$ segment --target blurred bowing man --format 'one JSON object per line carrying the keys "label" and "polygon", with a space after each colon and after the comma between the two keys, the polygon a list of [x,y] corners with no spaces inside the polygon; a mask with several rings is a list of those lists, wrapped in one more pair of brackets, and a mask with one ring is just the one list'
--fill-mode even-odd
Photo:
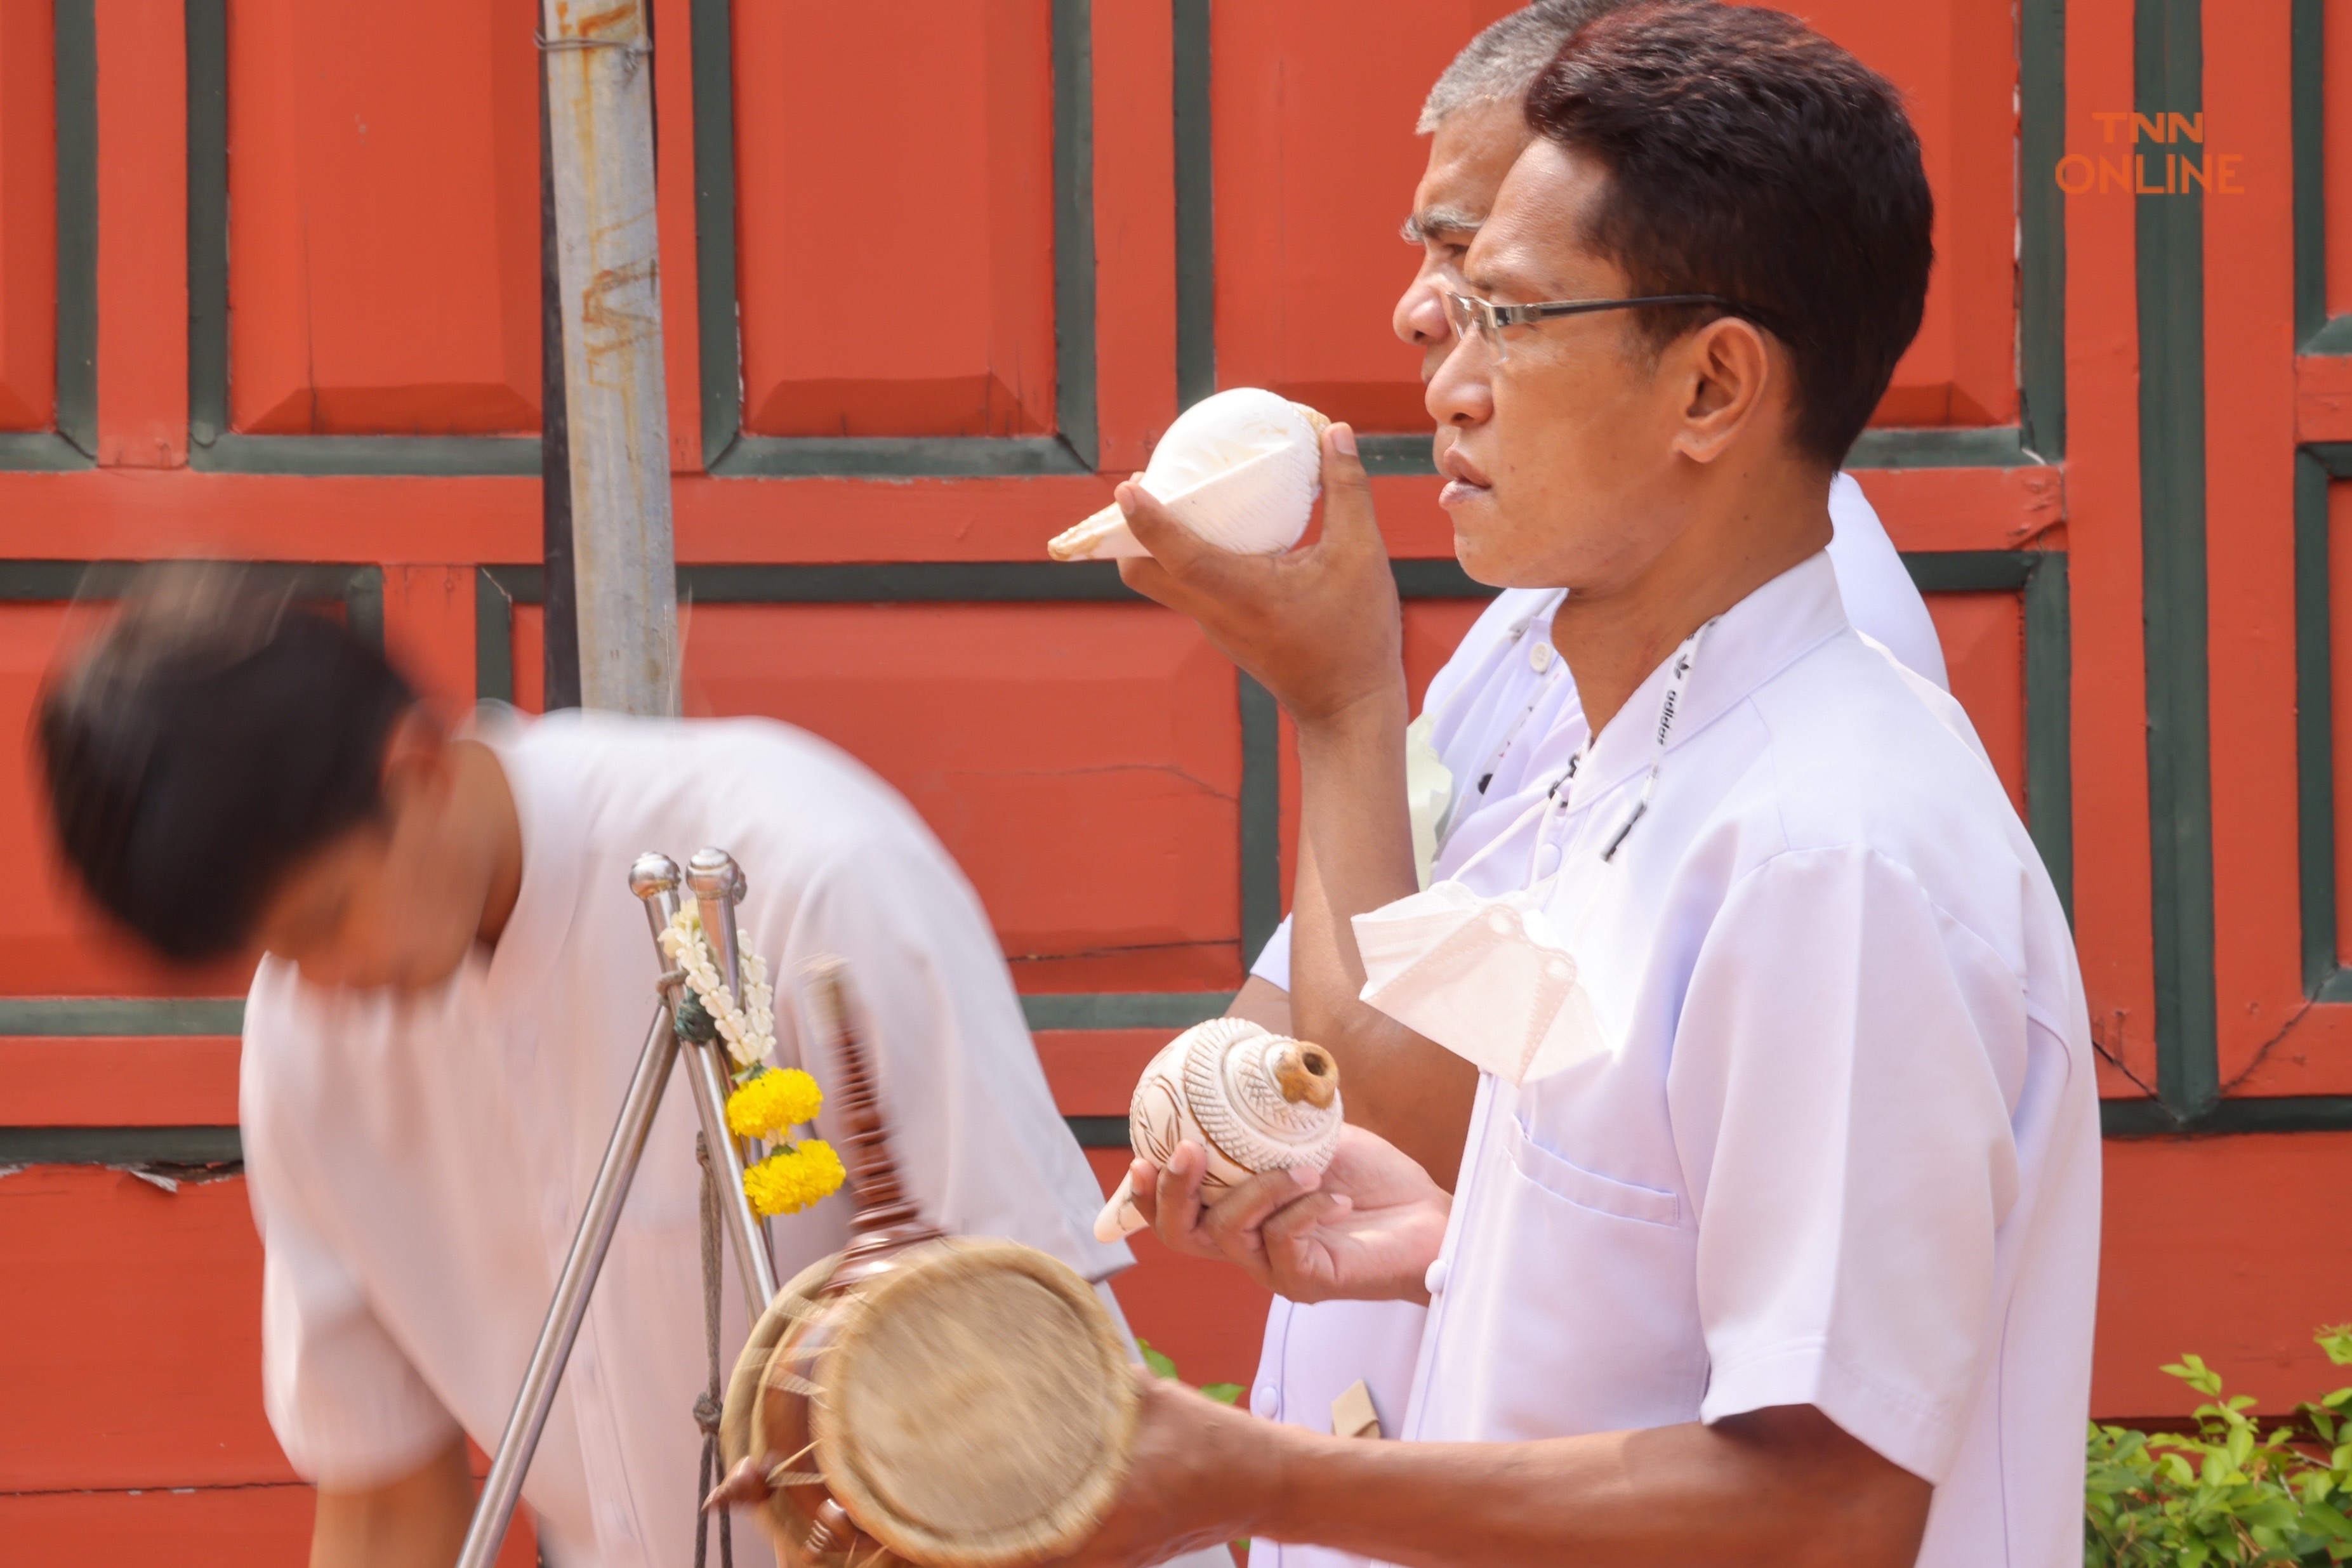
{"label": "blurred bowing man", "polygon": [[[814,955],[844,956],[907,1186],[928,1218],[950,1230],[1026,1240],[1099,1282],[1130,1260],[1090,1235],[1101,1192],[1052,1102],[996,942],[975,894],[910,806],[854,759],[815,737],[768,720],[659,721],[573,712],[527,722],[496,707],[453,733],[375,648],[340,623],[214,575],[176,571],[150,583],[48,685],[37,735],[63,858],[105,909],[147,946],[180,960],[263,949],[246,1011],[239,1116],[263,1261],[264,1405],[293,1468],[319,1485],[311,1568],[447,1568],[474,1507],[463,1439],[498,1443],[652,1018],[659,963],[626,875],[641,852],[728,848],[747,873],[741,940],[775,975],[777,1052],[830,1085],[835,1064],[799,1041],[792,977]],[[691,1410],[706,1382],[692,1104],[677,1084],[666,1092],[523,1491],[555,1568],[675,1568],[692,1558],[700,1438]],[[778,1276],[787,1281],[846,1239],[846,1194],[771,1224]],[[722,1291],[728,1358],[748,1332],[731,1283]],[[739,1561],[770,1561],[754,1531],[735,1532]]]}
{"label": "blurred bowing man", "polygon": [[1393,593],[1351,431],[1327,432],[1322,541],[1271,560],[1202,547],[1133,484],[1119,499],[1157,559],[1122,563],[1132,584],[1193,615],[1294,716],[1303,778],[1296,954],[1343,971],[1294,995],[1301,1032],[1339,1047],[1351,1085],[1367,1054],[1453,1052],[1476,1092],[1454,1186],[1354,1118],[1328,1172],[1261,1176],[1203,1212],[1197,1147],[1135,1174],[1162,1238],[1220,1251],[1292,1299],[1429,1302],[1401,1442],[1360,1442],[1238,1415],[1173,1388],[1150,1387],[1127,1495],[1078,1563],[1134,1564],[1225,1534],[1313,1544],[1421,1568],[1510,1563],[2069,1568],[2077,1562],[2097,1243],[2099,1147],[2084,999],[2065,918],[2032,845],[1967,727],[1853,626],[1828,549],[1834,476],[1919,325],[1931,260],[1931,195],[1896,91],[1847,54],[1779,12],[1701,3],[1621,11],[1591,23],[1540,74],[1525,102],[1534,138],[1509,166],[1448,294],[1455,340],[1428,389],[1459,557],[1480,581],[1560,593],[1549,638],[1570,668],[1589,731],[1528,803],[1517,893],[1417,886],[1404,783],[1405,706]]}
{"label": "blurred bowing man", "polygon": [[[1507,894],[1544,873],[1526,815],[1588,734],[1573,675],[1550,636],[1563,589],[1506,588],[1483,612],[1428,689],[1413,739],[1446,770],[1438,790],[1413,792],[1413,838],[1427,879],[1455,877],[1483,894]],[[1442,293],[1464,287],[1459,267],[1512,163],[1532,137],[1521,106],[1528,86],[1579,27],[1627,0],[1545,0],[1497,21],[1468,43],[1433,87],[1416,129],[1433,137],[1405,235],[1423,248],[1422,267],[1394,311],[1397,336],[1423,350],[1423,380],[1431,379],[1453,345]],[[1403,1415],[1425,1312],[1411,1301],[1307,1303],[1275,1299],[1249,1402],[1258,1415],[1331,1432],[1336,1401],[1360,1379],[1384,1430],[1393,1436]],[[1350,1118],[1391,1140],[1451,1185],[1467,1128],[1475,1076],[1462,1060],[1381,1030],[1328,1032],[1315,1037],[1340,1052]],[[1849,618],[1920,678],[1948,724],[1965,731],[1969,722],[1942,693],[1946,673],[1936,632],[1923,601],[1858,483],[1841,473],[1829,486],[1830,558]],[[1298,961],[1292,922],[1284,921],[1229,1010],[1289,1033],[1294,1013],[1328,1018],[1354,998],[1341,966],[1327,952]],[[1255,1568],[1300,1568],[1338,1560],[1318,1548],[1253,1542]],[[1441,453],[1454,436],[1449,425],[1434,436]],[[1338,852],[1368,853],[1370,846],[1351,841]],[[1310,997],[1294,1009],[1294,986]]]}

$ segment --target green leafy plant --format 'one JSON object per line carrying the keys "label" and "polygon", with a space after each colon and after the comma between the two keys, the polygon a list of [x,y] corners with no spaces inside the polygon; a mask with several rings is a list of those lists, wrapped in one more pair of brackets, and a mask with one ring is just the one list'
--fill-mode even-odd
{"label": "green leafy plant", "polygon": [[[1182,1382],[1172,1359],[1139,1337],[1137,1343],[1147,1368],[1156,1375]],[[1243,1390],[1241,1385],[1231,1383],[1219,1383],[1201,1386],[1196,1390],[1207,1397],[1228,1406],[1234,1405]]]}
{"label": "green leafy plant", "polygon": [[[2332,1564],[2352,1556],[2352,1386],[2299,1405],[2292,1416],[2264,1432],[2247,1396],[2224,1396],[2221,1379],[2200,1356],[2190,1354],[2161,1369],[2208,1397],[2195,1411],[2195,1434],[2148,1433],[2094,1424],[2088,1434],[2085,1568],[2207,1568],[2210,1565]],[[2315,1340],[2336,1365],[2352,1364],[2352,1324],[2319,1332]]]}

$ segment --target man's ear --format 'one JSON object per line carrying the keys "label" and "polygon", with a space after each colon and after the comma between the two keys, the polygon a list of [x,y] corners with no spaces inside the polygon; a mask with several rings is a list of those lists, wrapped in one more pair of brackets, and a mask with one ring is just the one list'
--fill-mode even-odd
{"label": "man's ear", "polygon": [[388,736],[381,766],[381,787],[386,804],[396,807],[408,800],[432,798],[446,791],[452,780],[448,727],[424,702],[415,702],[402,713]]}
{"label": "man's ear", "polygon": [[1675,355],[1687,393],[1674,446],[1678,454],[1698,463],[1711,463],[1722,455],[1757,419],[1764,417],[1768,404],[1780,402],[1783,374],[1759,329],[1739,318],[1721,318],[1696,330],[1679,344]]}

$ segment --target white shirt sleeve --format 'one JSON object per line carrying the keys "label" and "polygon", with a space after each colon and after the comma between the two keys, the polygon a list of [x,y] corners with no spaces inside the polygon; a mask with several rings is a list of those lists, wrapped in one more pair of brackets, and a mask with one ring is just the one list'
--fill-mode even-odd
{"label": "white shirt sleeve", "polygon": [[264,1249],[262,1333],[264,1396],[267,1417],[296,1472],[318,1484],[340,1490],[374,1487],[413,1473],[458,1437],[461,1428],[374,1316],[358,1280],[302,1211],[298,1185],[280,1166],[260,1122],[249,1119],[245,1137],[248,1188]]}
{"label": "white shirt sleeve", "polygon": [[1936,1484],[1947,1478],[1991,1338],[1996,1228],[2017,1198],[2020,1169],[2010,1114],[2021,1081],[2027,1024],[2021,983],[1989,946],[1942,913],[1910,871],[1864,848],[1789,851],[1755,870],[1728,896],[1693,970],[1676,1033],[1667,1088],[1677,1148],[1698,1213],[1697,1298],[1712,1371],[1701,1414],[1706,1421],[1777,1405],[1812,1405],[1883,1457]]}

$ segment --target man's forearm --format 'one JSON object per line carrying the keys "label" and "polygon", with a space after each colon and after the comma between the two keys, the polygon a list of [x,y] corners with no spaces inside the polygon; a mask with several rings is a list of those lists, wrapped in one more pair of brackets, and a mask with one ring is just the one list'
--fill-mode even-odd
{"label": "man's forearm", "polygon": [[1397,1145],[1450,1189],[1458,1166],[1477,1074],[1466,1062],[1360,1001],[1364,974],[1350,920],[1418,890],[1404,775],[1406,700],[1401,680],[1392,690],[1323,722],[1300,726],[1301,839],[1293,910],[1291,1012],[1296,1034],[1331,1048],[1339,1061],[1349,1119]]}
{"label": "man's forearm", "polygon": [[456,1559],[470,1520],[476,1495],[461,1439],[411,1474],[380,1487],[361,1490],[320,1490],[315,1518],[310,1568],[445,1568]]}
{"label": "man's forearm", "polygon": [[1742,1564],[1742,1568],[1901,1568],[1916,1559],[1931,1492],[1928,1485],[1881,1458],[1808,1406],[1759,1412],[1709,1427],[1695,1425],[1517,1444],[1432,1444],[1332,1438],[1279,1427],[1274,1479],[1250,1532],[1276,1540],[1318,1544],[1418,1568],[1542,1564],[1549,1568]]}

